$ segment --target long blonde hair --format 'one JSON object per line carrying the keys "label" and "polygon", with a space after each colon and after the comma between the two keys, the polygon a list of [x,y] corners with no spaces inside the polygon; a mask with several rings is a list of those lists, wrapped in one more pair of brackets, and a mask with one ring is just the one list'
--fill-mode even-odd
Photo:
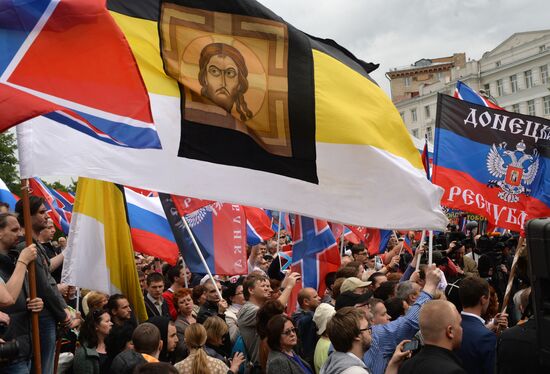
{"label": "long blonde hair", "polygon": [[205,344],[207,339],[207,335],[206,330],[203,325],[198,323],[195,323],[188,326],[185,331],[184,335],[184,339],[185,343],[189,350],[196,350],[192,365],[192,373],[197,374],[211,374],[208,366],[207,355],[203,347]]}

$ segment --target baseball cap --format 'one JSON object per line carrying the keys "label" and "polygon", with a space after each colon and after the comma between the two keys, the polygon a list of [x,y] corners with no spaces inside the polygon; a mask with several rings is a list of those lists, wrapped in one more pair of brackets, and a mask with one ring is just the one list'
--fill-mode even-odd
{"label": "baseball cap", "polygon": [[358,304],[364,304],[373,296],[372,292],[368,291],[363,294],[356,294],[351,291],[347,291],[349,292],[342,293],[337,297],[335,307],[336,311],[344,307],[352,307]]}
{"label": "baseball cap", "polygon": [[315,310],[314,317],[313,315],[313,320],[317,328],[317,335],[321,335],[325,332],[326,328],[328,322],[336,312],[334,307],[327,303],[321,303]]}
{"label": "baseball cap", "polygon": [[356,277],[350,277],[345,280],[342,284],[340,291],[342,293],[350,291],[354,291],[356,288],[365,287],[371,284],[373,282],[369,281],[363,281]]}

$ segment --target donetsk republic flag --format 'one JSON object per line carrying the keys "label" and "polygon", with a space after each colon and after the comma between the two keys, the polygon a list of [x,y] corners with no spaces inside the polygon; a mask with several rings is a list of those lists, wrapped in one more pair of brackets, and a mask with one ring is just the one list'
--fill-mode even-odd
{"label": "donetsk republic flag", "polygon": [[[115,130],[130,123],[133,128],[149,128],[147,121],[120,121],[99,129],[123,145],[101,140],[68,126],[61,126],[56,119],[42,116],[20,127],[22,175],[81,175],[168,193],[280,210],[342,222],[380,228],[441,229],[447,224],[439,205],[442,190],[426,180],[420,158],[397,111],[387,96],[367,75],[378,66],[365,63],[334,42],[306,35],[257,2],[250,0],[165,0],[107,0],[108,11],[128,43],[148,93],[156,132],[132,132],[137,136],[151,136],[150,141],[138,141],[132,136],[123,137]],[[82,19],[66,15],[47,31],[60,33],[49,42],[58,55],[48,55],[47,66],[54,70],[58,60],[65,66],[77,60],[71,49],[63,50],[64,36],[79,32],[78,22],[86,22],[86,35],[94,35],[95,52],[100,55],[103,34],[93,33],[93,6],[99,15],[104,1],[86,0],[71,2],[61,0],[55,4],[70,5],[75,15],[84,3],[89,16]],[[105,95],[109,95],[109,75],[118,76],[117,61],[111,72],[105,69],[93,91],[79,90],[80,95],[97,94],[98,89],[105,88]],[[122,102],[126,113],[137,100],[127,101],[123,91],[109,101]],[[57,72],[58,79],[73,81],[74,85],[84,78],[73,70],[69,77]],[[101,64],[101,57],[78,60],[78,66]],[[48,25],[48,16],[43,16],[34,33],[40,38],[40,25]],[[49,6],[51,17],[56,17],[56,5]],[[156,146],[154,138],[157,131],[161,147]]]}

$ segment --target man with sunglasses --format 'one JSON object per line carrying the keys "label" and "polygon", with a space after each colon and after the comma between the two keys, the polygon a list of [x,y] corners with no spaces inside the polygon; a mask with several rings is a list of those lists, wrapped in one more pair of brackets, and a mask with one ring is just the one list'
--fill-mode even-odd
{"label": "man with sunglasses", "polygon": [[329,338],[335,350],[329,357],[321,369],[319,374],[360,374],[369,372],[362,360],[363,355],[369,348],[371,344],[371,328],[365,311],[354,307],[344,307],[336,312],[327,325],[327,330]]}

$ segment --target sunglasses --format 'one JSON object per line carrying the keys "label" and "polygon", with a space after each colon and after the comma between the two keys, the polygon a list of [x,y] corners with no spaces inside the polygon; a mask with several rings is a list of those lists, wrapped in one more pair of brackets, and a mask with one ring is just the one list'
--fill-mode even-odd
{"label": "sunglasses", "polygon": [[289,336],[292,334],[296,334],[297,330],[296,328],[291,328],[282,332],[282,335]]}

